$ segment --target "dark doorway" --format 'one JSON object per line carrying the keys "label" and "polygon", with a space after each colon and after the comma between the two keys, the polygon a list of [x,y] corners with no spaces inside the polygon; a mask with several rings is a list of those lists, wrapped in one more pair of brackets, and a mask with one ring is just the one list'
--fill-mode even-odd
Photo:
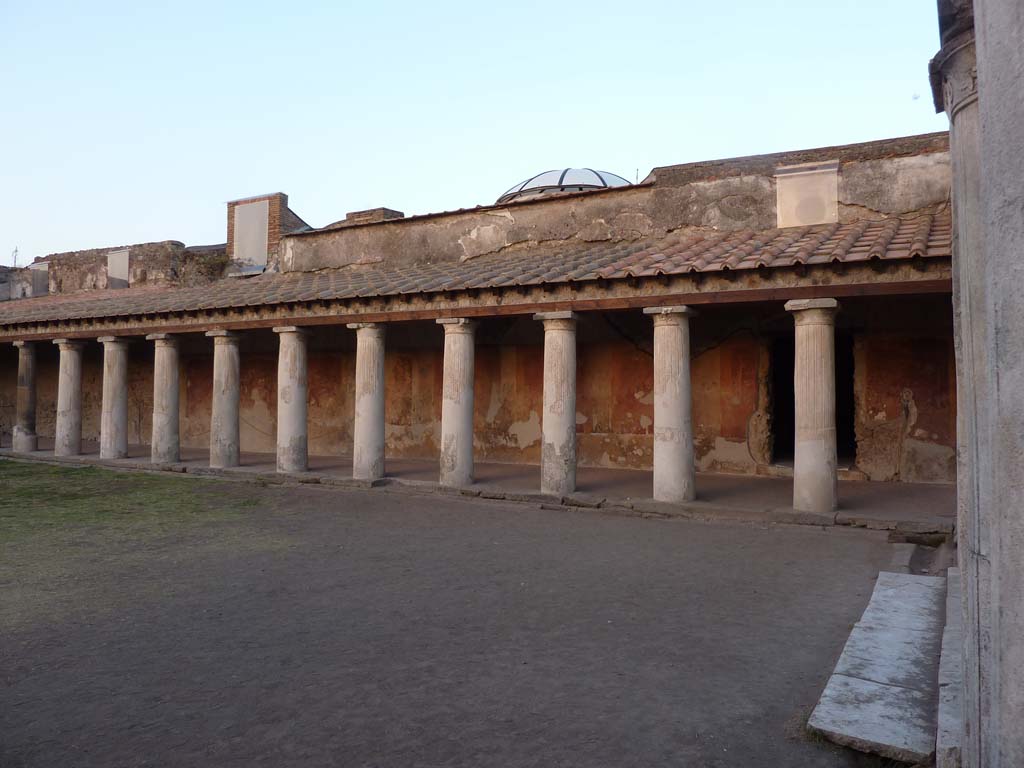
{"label": "dark doorway", "polygon": [[[794,392],[793,370],[795,359],[794,336],[785,336],[774,340],[771,350],[771,360],[773,464],[792,464],[795,435]],[[837,331],[835,338],[835,348],[837,456],[839,466],[844,467],[854,466],[856,456],[853,335]]]}
{"label": "dark doorway", "polygon": [[792,464],[795,438],[794,389],[794,381],[795,343],[792,334],[774,340],[771,350],[772,422],[772,435],[773,439],[772,454],[773,464]]}

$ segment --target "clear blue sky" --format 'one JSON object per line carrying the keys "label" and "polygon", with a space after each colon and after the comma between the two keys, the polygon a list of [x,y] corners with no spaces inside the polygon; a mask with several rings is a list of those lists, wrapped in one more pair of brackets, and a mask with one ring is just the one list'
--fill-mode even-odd
{"label": "clear blue sky", "polygon": [[641,178],[654,166],[945,130],[946,118],[933,114],[926,65],[938,46],[935,0],[804,0],[509,2],[177,2],[171,4],[0,1],[0,98],[0,264],[20,248],[19,264],[51,252],[170,239],[195,245],[225,241],[226,200],[275,191],[288,192],[292,208],[316,227],[341,219],[346,212],[385,205],[412,214],[490,203],[512,184],[549,167],[587,166]]}

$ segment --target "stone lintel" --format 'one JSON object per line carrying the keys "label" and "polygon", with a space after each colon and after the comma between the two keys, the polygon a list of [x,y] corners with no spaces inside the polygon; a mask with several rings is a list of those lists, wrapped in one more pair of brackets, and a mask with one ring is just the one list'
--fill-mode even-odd
{"label": "stone lintel", "polygon": [[309,328],[291,325],[289,326],[276,326],[272,328],[274,333],[283,334],[292,333],[290,334],[309,335]]}
{"label": "stone lintel", "polygon": [[838,310],[839,304],[837,300],[829,298],[818,298],[816,299],[798,299],[790,300],[785,303],[785,310],[789,312],[797,312],[814,309],[825,309]]}
{"label": "stone lintel", "polygon": [[644,307],[643,313],[647,315],[670,315],[675,314],[689,316],[694,316],[698,313],[692,308],[685,305],[677,305],[673,306]]}
{"label": "stone lintel", "polygon": [[574,321],[578,319],[577,313],[570,311],[554,311],[550,312],[535,313],[532,318],[539,321],[556,320],[570,320]]}

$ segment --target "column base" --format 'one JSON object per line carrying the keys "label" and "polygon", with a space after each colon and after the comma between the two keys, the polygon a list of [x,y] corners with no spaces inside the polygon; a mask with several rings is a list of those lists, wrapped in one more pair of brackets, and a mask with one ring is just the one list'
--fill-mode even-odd
{"label": "column base", "polygon": [[12,448],[14,452],[23,453],[30,453],[38,450],[38,436],[32,433],[20,432],[15,428],[12,439]]}

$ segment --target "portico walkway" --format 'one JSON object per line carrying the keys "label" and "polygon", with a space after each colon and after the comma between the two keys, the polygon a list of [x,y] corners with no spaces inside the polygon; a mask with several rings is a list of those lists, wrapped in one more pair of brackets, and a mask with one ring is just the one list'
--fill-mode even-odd
{"label": "portico walkway", "polygon": [[[631,509],[641,513],[737,519],[766,522],[841,525],[916,533],[950,533],[954,530],[956,490],[954,485],[839,480],[839,508],[833,518],[795,513],[792,506],[792,478],[697,472],[695,501],[669,504],[651,501],[652,471],[579,466],[576,494],[562,498],[540,494],[540,466],[527,464],[475,462],[475,483],[461,493],[544,503]],[[208,450],[182,448],[182,461],[171,466],[187,473],[259,478],[274,482],[301,478],[311,483],[351,480],[353,458],[344,456],[309,456],[309,472],[283,477],[276,472],[275,454],[242,452],[239,466],[228,469],[210,469]],[[429,490],[438,490],[438,460],[387,458],[383,483]],[[61,462],[95,464],[136,469],[152,469],[149,445],[130,445],[127,459],[100,460],[98,443],[84,441],[81,456],[60,458]],[[41,438],[38,452],[14,455],[6,444],[0,454],[53,462],[52,440]]]}

